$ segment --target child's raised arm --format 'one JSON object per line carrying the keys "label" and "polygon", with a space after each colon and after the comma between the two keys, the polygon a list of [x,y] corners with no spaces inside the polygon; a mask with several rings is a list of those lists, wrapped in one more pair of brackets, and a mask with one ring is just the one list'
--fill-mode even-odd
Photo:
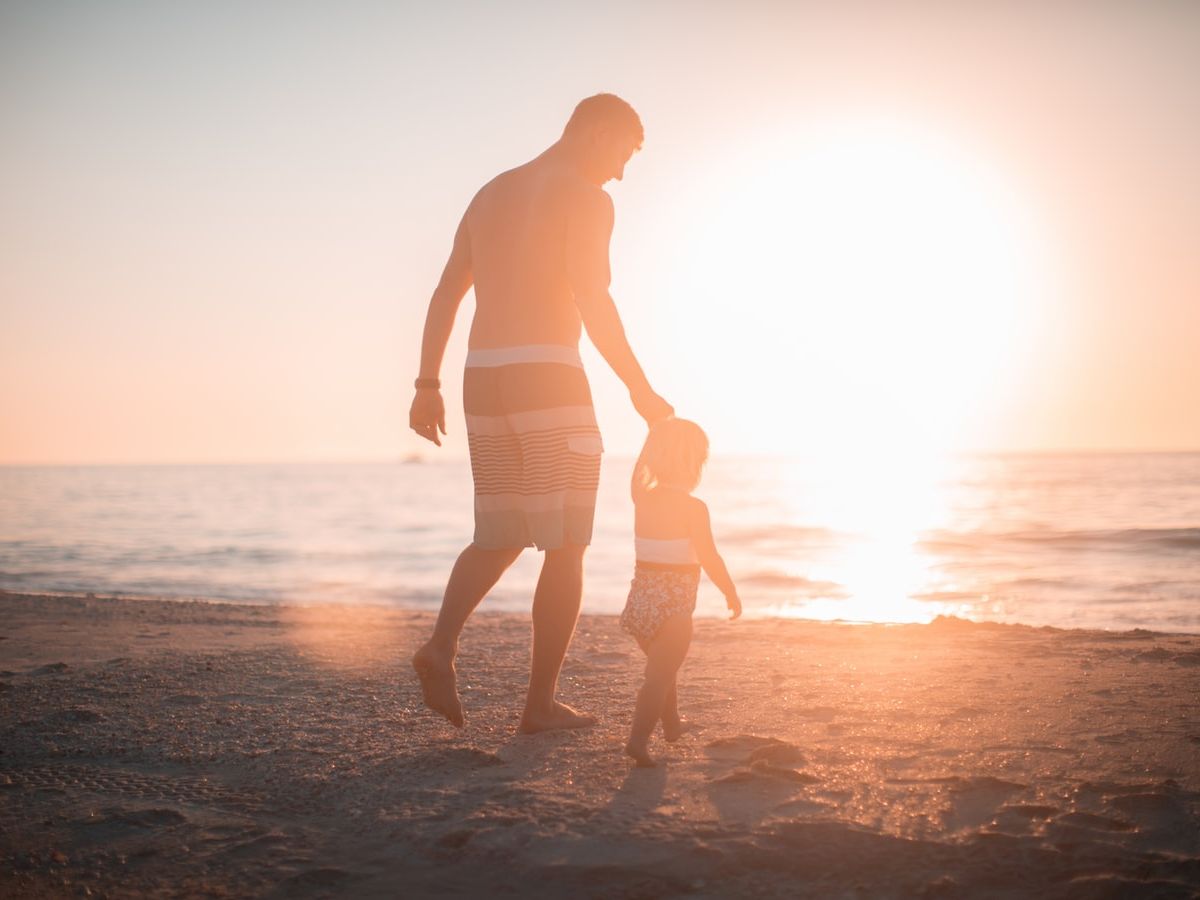
{"label": "child's raised arm", "polygon": [[742,613],[741,601],[723,559],[717,551],[711,530],[711,523],[708,509],[705,503],[697,498],[691,498],[692,504],[689,513],[689,530],[693,548],[704,571],[723,594],[734,619],[738,618]]}

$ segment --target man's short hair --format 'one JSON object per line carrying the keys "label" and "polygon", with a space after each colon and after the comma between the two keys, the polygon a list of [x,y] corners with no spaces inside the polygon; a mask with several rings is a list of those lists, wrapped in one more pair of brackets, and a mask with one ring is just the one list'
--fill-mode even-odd
{"label": "man's short hair", "polygon": [[583,99],[575,108],[564,130],[564,136],[597,126],[627,133],[636,138],[639,148],[644,140],[643,125],[637,113],[630,104],[614,94],[602,93]]}

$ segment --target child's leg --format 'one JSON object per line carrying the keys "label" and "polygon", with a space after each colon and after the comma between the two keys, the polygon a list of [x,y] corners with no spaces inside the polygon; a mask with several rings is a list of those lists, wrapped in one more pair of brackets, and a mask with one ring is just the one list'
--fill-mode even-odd
{"label": "child's leg", "polygon": [[687,654],[692,632],[691,615],[676,615],[667,619],[647,649],[647,663],[644,683],[638,694],[630,737],[625,751],[642,766],[655,766],[655,762],[648,754],[648,743],[650,736],[662,713],[665,700],[674,683],[675,675]]}
{"label": "child's leg", "polygon": [[664,702],[663,709],[660,716],[665,740],[670,743],[676,742],[686,734],[697,730],[697,726],[690,722],[683,719],[678,710],[676,686],[676,679],[673,677],[671,687]]}
{"label": "child's leg", "polygon": [[669,743],[678,739],[683,731],[682,721],[678,712],[676,683],[677,673],[672,678],[663,705],[660,716],[664,737]]}

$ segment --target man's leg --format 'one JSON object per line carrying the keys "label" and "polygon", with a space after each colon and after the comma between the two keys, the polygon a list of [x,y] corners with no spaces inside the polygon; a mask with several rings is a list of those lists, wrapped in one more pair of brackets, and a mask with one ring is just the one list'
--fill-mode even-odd
{"label": "man's leg", "polygon": [[412,657],[412,663],[420,678],[426,707],[445,716],[456,727],[462,727],[464,721],[461,704],[457,693],[454,661],[457,653],[459,636],[468,618],[483,598],[520,554],[523,548],[483,549],[471,543],[459,556],[452,570],[432,638]]}
{"label": "man's leg", "polygon": [[595,717],[583,715],[555,700],[558,675],[577,622],[581,601],[584,546],[570,545],[546,552],[533,603],[533,649],[530,680],[526,705],[519,730],[525,734],[554,729],[585,727],[595,723]]}

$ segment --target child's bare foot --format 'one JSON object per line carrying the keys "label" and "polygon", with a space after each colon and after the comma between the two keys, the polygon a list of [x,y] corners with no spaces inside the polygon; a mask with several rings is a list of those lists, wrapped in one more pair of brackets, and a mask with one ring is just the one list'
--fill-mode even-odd
{"label": "child's bare foot", "polygon": [[662,724],[663,734],[666,741],[672,743],[676,742],[686,734],[701,731],[703,727],[682,719],[678,719],[671,721],[664,720]]}
{"label": "child's bare foot", "polygon": [[652,768],[658,765],[657,761],[650,756],[646,745],[636,745],[632,742],[625,745],[625,753],[636,761],[638,767]]}

